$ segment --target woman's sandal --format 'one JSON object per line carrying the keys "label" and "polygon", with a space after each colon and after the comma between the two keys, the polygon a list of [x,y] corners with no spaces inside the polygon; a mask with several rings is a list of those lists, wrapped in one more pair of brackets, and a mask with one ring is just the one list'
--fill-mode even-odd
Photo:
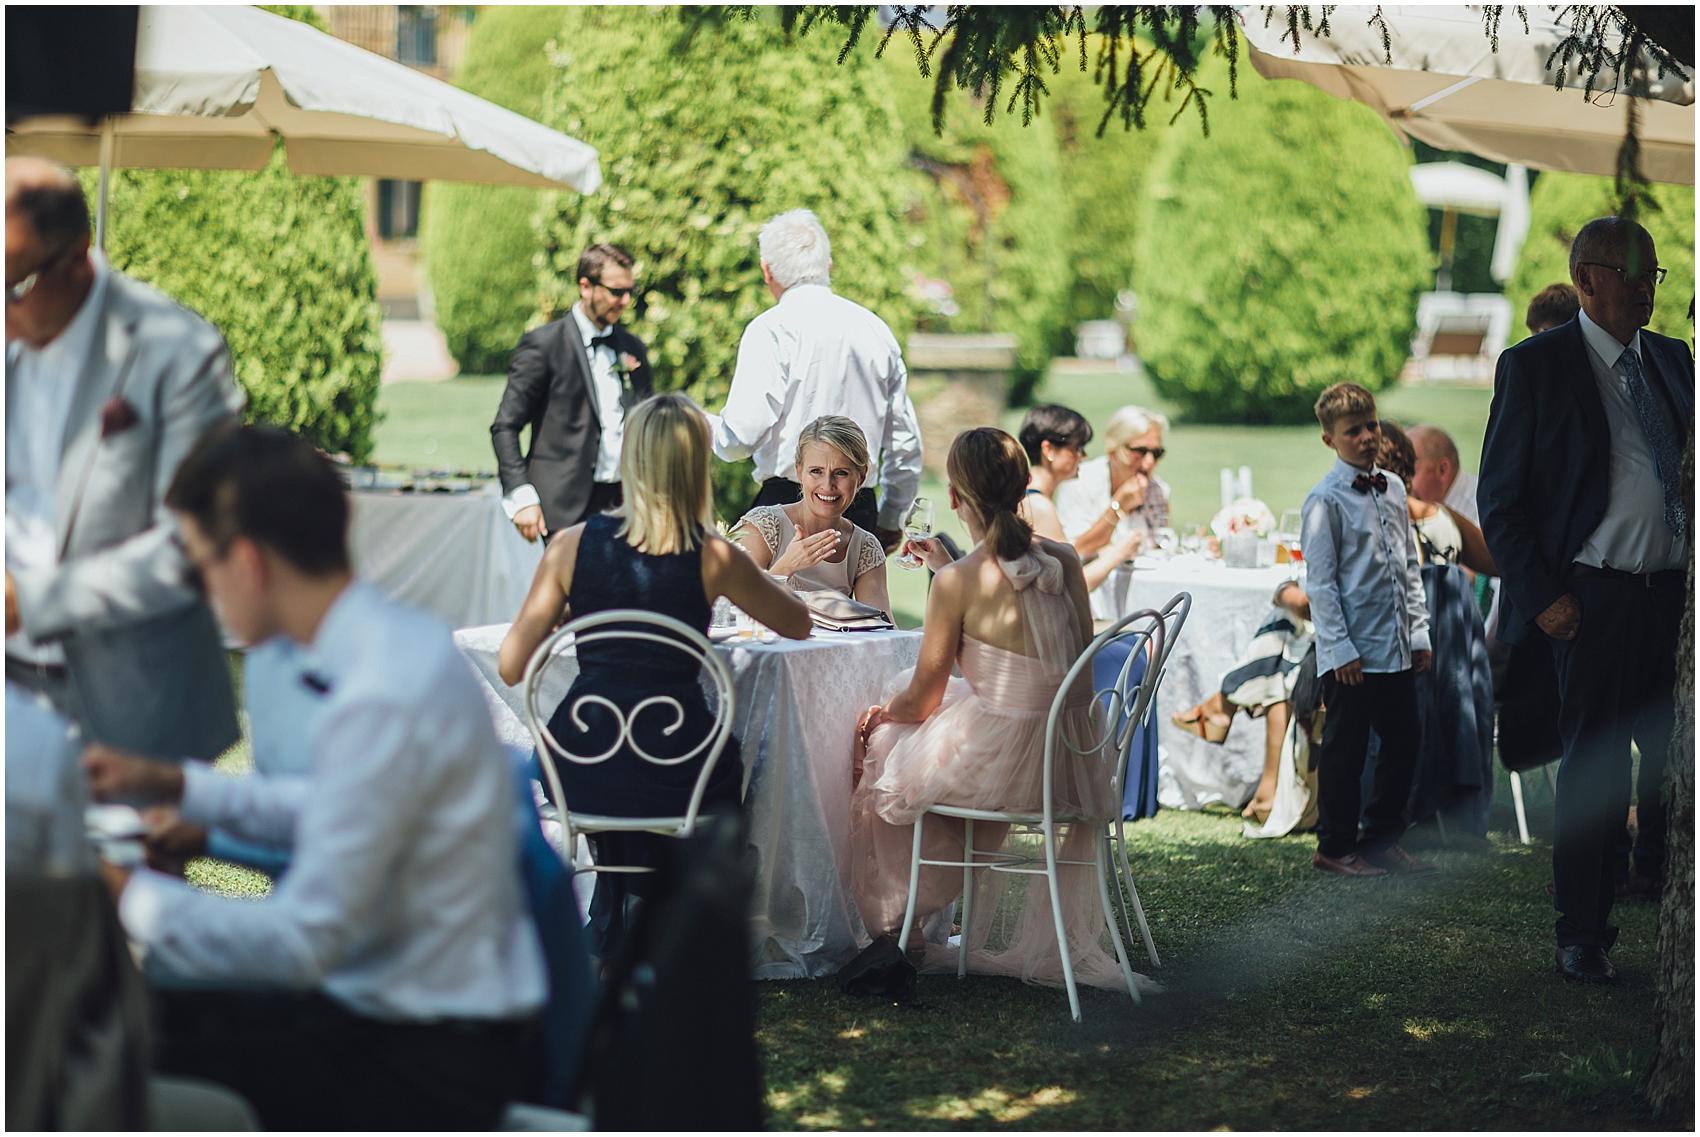
{"label": "woman's sandal", "polygon": [[1216,719],[1208,716],[1202,704],[1184,712],[1179,712],[1171,716],[1171,722],[1177,727],[1210,743],[1217,744],[1223,743],[1228,735],[1232,722],[1232,718]]}

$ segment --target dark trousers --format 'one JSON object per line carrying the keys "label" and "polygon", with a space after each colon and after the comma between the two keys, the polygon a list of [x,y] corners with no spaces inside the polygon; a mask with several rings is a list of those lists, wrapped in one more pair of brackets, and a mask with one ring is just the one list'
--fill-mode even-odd
{"label": "dark trousers", "polygon": [[[1406,827],[1406,811],[1420,743],[1420,732],[1414,671],[1365,674],[1357,687],[1340,683],[1332,670],[1322,678],[1322,696],[1326,714],[1318,762],[1318,849],[1325,856],[1338,858],[1357,851],[1378,851],[1398,842]],[[1362,804],[1360,784],[1365,764],[1370,730],[1380,735],[1381,747],[1369,802]],[[1361,842],[1359,838],[1360,809],[1366,823]]]}
{"label": "dark trousers", "polygon": [[[801,501],[802,490],[800,484],[783,477],[775,477],[764,480],[755,502],[755,506],[786,505]],[[877,534],[878,510],[875,492],[872,488],[864,487],[856,495],[844,515],[850,522],[868,532]]]}
{"label": "dark trousers", "polygon": [[1638,833],[1633,852],[1638,869],[1649,877],[1662,877],[1665,851],[1666,809],[1661,796],[1668,750],[1674,726],[1676,651],[1684,603],[1685,575],[1677,570],[1652,578],[1574,570],[1566,585],[1579,601],[1582,614],[1577,636],[1571,641],[1549,640],[1561,694],[1559,730],[1565,752],[1559,769],[1553,854],[1557,944],[1612,947],[1618,930],[1609,923],[1615,884],[1624,870],[1624,820],[1630,803],[1631,739],[1640,748],[1641,762],[1636,790]]}
{"label": "dark trousers", "polygon": [[593,516],[618,508],[623,504],[623,486],[619,483],[605,483],[597,482],[593,484],[582,515],[568,525],[548,531],[542,538],[545,545],[560,531],[582,522]]}
{"label": "dark trousers", "polygon": [[540,1072],[540,1036],[532,1019],[505,1022],[461,1020],[420,1023],[388,1022],[353,1013],[323,995],[282,992],[158,990],[157,1069],[163,1073],[208,1079],[235,1090],[252,1104],[267,1130],[489,1130],[496,1127],[507,1104],[520,1098]]}

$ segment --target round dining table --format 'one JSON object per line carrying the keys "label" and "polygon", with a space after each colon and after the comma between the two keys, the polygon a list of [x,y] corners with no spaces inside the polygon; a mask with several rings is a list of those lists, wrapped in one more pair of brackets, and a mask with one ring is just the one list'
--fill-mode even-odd
{"label": "round dining table", "polygon": [[[920,631],[832,632],[817,628],[806,641],[738,639],[732,629],[715,629],[716,648],[734,672],[734,728],[750,778],[745,798],[755,879],[752,912],[753,973],[756,978],[779,979],[828,976],[855,955],[867,939],[851,893],[849,827],[852,752],[857,719],[868,706],[880,702],[897,674],[916,663],[921,639]],[[527,751],[533,746],[519,690],[502,682],[497,669],[497,654],[508,624],[459,629],[454,640],[479,676],[502,742]],[[562,654],[544,673],[539,705],[552,710],[565,695],[577,670],[572,657]]]}
{"label": "round dining table", "polygon": [[1145,608],[1160,609],[1179,592],[1186,591],[1192,595],[1191,613],[1171,654],[1159,691],[1156,721],[1160,729],[1158,801],[1165,808],[1198,809],[1215,803],[1237,808],[1250,798],[1261,775],[1264,756],[1264,728],[1239,716],[1225,743],[1212,744],[1169,723],[1170,715],[1190,709],[1219,688],[1221,676],[1235,664],[1269,614],[1277,586],[1295,576],[1297,564],[1263,568],[1230,568],[1219,560],[1194,553],[1168,557],[1141,557],[1112,573],[1094,599],[1102,614],[1114,618]]}

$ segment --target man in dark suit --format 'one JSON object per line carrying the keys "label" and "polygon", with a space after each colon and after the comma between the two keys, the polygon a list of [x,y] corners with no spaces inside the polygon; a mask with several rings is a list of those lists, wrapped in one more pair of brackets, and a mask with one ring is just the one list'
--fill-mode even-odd
{"label": "man in dark suit", "polygon": [[[652,391],[652,378],[644,343],[617,323],[635,293],[631,254],[612,244],[594,244],[583,252],[578,267],[579,302],[564,316],[523,335],[511,356],[507,383],[491,430],[507,514],[528,542],[575,525],[588,516],[622,504],[619,466],[624,418],[628,410]],[[528,425],[531,430],[528,448],[522,452],[519,434]]]}
{"label": "man in dark suit", "polygon": [[1558,971],[1568,979],[1602,984],[1616,978],[1608,953],[1618,933],[1609,920],[1622,854],[1619,838],[1630,799],[1631,739],[1640,749],[1638,833],[1633,855],[1639,875],[1656,880],[1663,870],[1665,818],[1660,792],[1674,717],[1674,675],[1694,505],[1680,490],[1679,465],[1694,416],[1692,356],[1683,342],[1645,331],[1661,277],[1651,235],[1632,221],[1608,216],[1587,223],[1573,241],[1569,266],[1583,309],[1576,317],[1501,354],[1485,441],[1479,490],[1484,535],[1503,574],[1504,598],[1498,634],[1510,643],[1543,635],[1551,648],[1561,694],[1560,732],[1564,751],[1558,785],[1554,869]]}

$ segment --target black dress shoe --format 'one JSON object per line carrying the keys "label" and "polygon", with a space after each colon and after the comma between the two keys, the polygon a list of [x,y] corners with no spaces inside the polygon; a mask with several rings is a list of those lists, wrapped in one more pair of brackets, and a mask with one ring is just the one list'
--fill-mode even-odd
{"label": "black dress shoe", "polygon": [[1556,959],[1557,971],[1566,979],[1583,983],[1608,984],[1615,982],[1617,975],[1615,967],[1610,961],[1605,948],[1591,945],[1563,945],[1556,948]]}

